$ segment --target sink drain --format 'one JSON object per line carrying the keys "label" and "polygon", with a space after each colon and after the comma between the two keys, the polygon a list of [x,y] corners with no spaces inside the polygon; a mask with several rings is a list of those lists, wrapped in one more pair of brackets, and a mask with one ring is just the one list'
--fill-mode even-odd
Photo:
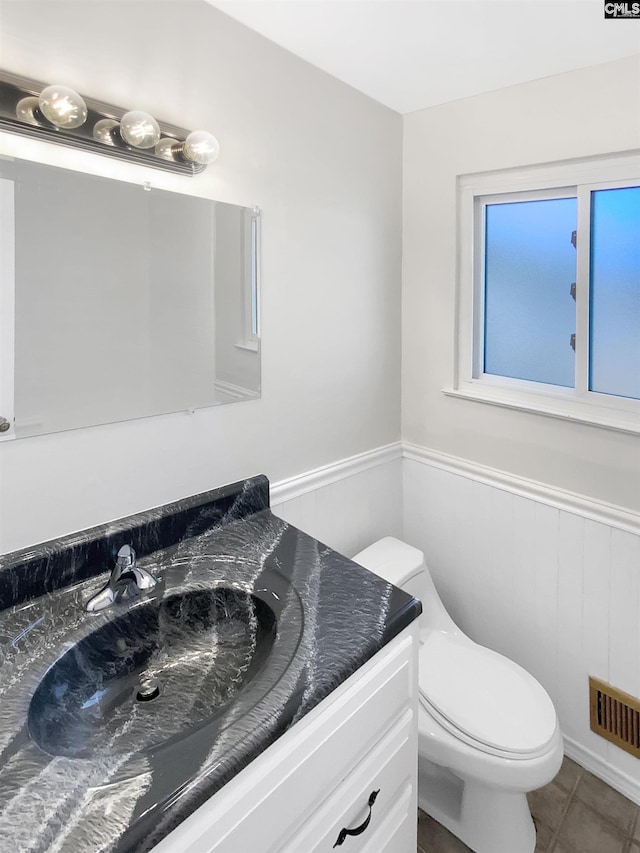
{"label": "sink drain", "polygon": [[136,699],[141,702],[147,702],[157,698],[160,692],[157,680],[153,678],[141,680],[140,687],[136,695]]}

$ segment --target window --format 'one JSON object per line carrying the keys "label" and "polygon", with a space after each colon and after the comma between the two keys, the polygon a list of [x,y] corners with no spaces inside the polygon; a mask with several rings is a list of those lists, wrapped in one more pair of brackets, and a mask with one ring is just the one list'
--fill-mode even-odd
{"label": "window", "polygon": [[631,432],[640,432],[640,152],[618,156],[460,177],[458,185],[459,236],[458,363],[455,386],[445,393],[587,422]]}

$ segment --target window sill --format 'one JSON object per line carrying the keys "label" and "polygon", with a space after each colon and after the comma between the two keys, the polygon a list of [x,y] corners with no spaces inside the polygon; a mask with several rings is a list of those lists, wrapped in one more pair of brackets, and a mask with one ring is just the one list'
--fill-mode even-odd
{"label": "window sill", "polygon": [[590,403],[581,403],[574,400],[548,398],[537,400],[520,398],[515,394],[505,394],[504,389],[481,387],[474,386],[462,388],[443,388],[443,393],[448,396],[526,412],[625,433],[640,435],[640,416],[636,413],[599,407]]}

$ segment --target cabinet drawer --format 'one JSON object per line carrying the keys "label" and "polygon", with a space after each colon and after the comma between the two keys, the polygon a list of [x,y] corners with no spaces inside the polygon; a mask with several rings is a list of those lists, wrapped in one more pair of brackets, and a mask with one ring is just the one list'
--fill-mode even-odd
{"label": "cabinet drawer", "polygon": [[[402,790],[395,804],[381,822],[380,826],[374,835],[370,837],[361,853],[415,853],[417,846],[417,811],[415,804],[413,788],[411,784],[406,784]],[[346,849],[344,853],[353,853]]]}
{"label": "cabinet drawer", "polygon": [[[387,825],[387,818],[407,789],[411,792],[415,779],[417,749],[413,712],[407,709],[389,732],[364,760],[312,815],[301,830],[285,845],[270,849],[268,853],[332,853],[342,828],[358,828],[370,817],[367,828],[359,835],[346,835],[341,845],[335,849],[347,853],[356,853],[375,848],[371,845]],[[371,809],[367,804],[373,791],[378,792]],[[407,853],[415,853],[415,843],[413,849],[407,847]],[[402,848],[394,849],[394,853],[404,853]]]}

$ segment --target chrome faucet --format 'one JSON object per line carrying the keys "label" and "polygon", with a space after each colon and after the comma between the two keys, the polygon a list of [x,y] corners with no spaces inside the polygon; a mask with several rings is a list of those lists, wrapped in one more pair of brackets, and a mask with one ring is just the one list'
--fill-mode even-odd
{"label": "chrome faucet", "polygon": [[137,566],[135,552],[131,545],[123,545],[118,552],[115,566],[105,587],[89,599],[86,605],[86,610],[90,612],[100,611],[115,603],[135,597],[152,589],[158,583],[158,579],[148,571]]}

